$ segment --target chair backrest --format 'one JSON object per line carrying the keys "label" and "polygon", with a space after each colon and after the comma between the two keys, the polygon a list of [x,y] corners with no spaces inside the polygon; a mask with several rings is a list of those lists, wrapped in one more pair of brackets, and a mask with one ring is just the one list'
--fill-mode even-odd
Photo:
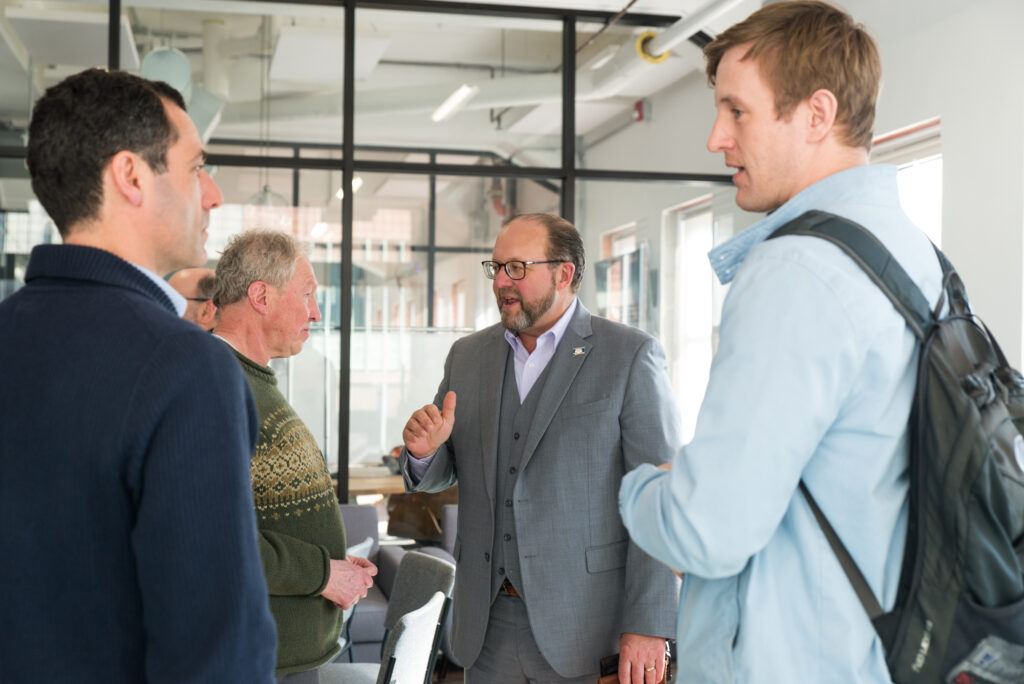
{"label": "chair backrest", "polygon": [[372,552],[375,540],[372,536],[368,536],[360,542],[356,544],[349,546],[346,551],[346,558],[352,556],[363,558],[367,558]]}
{"label": "chair backrest", "polygon": [[450,597],[454,588],[455,567],[451,562],[416,551],[411,551],[403,555],[389,599],[384,625],[387,630],[393,629],[401,616],[418,608],[428,601],[434,592],[441,592],[444,597]]}
{"label": "chair backrest", "polygon": [[446,597],[441,591],[436,591],[424,605],[401,616],[388,637],[376,684],[406,684],[423,682],[432,663],[435,646],[435,637]]}
{"label": "chair backrest", "polygon": [[[362,541],[347,548],[346,553],[347,558],[352,556],[364,558],[368,558],[371,554],[374,543],[374,538],[369,536]],[[345,625],[351,617],[355,609],[355,605],[353,605],[343,611],[342,625]],[[341,642],[347,637],[344,629],[338,641]]]}
{"label": "chair backrest", "polygon": [[363,557],[374,558],[379,546],[378,514],[375,507],[352,504],[339,504],[340,510],[344,524],[347,538],[350,542],[354,540],[364,540],[368,537],[372,537],[373,541],[372,549]]}

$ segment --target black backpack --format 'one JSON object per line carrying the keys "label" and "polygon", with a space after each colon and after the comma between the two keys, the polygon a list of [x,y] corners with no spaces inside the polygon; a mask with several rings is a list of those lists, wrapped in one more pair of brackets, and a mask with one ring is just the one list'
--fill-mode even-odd
{"label": "black backpack", "polygon": [[[963,283],[945,256],[936,248],[943,274],[943,295],[934,310],[909,276],[873,234],[854,222],[822,211],[810,211],[776,230],[771,236],[806,235],[827,239],[845,251],[886,294],[921,343],[916,387],[909,422],[909,527],[895,608],[885,614],[864,578],[803,482],[799,484],[830,544],[873,623],[885,649],[888,668],[895,684],[948,682],[956,684],[1024,682],[1024,400],[1024,377],[1009,366],[1001,349],[983,322],[971,313]],[[948,299],[948,314],[940,315]]]}

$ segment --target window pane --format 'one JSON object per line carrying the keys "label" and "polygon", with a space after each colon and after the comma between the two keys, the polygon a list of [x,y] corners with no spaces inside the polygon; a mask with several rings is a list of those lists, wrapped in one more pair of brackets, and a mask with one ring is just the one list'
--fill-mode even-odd
{"label": "window pane", "polygon": [[725,173],[720,156],[713,158],[703,146],[703,138],[691,135],[678,135],[669,144],[661,145],[651,142],[656,130],[672,130],[674,124],[691,131],[710,132],[714,109],[711,91],[691,93],[681,87],[680,79],[702,78],[703,60],[701,49],[687,40],[676,45],[663,60],[649,60],[639,55],[637,43],[645,37],[661,34],[667,27],[617,25],[607,28],[601,23],[579,22],[577,30],[576,125],[578,164],[581,168],[641,171]]}
{"label": "window pane", "polygon": [[899,167],[897,178],[901,206],[914,224],[926,233],[933,243],[941,248],[942,240],[942,155],[938,154],[930,157],[909,162]]}
{"label": "window pane", "polygon": [[[557,209],[559,184],[532,180],[475,178],[408,174],[359,174],[364,181],[355,194],[352,371],[350,422],[350,464],[380,464],[380,458],[401,442],[401,430],[413,411],[431,401],[442,376],[444,361],[453,340],[497,322],[499,318],[490,282],[484,275],[480,262],[489,258],[496,234],[513,208],[518,213]],[[436,209],[431,222],[430,204],[431,183],[434,188]]]}
{"label": "window pane", "polygon": [[[89,67],[107,65],[108,6],[106,2],[78,2],[72,6],[52,7],[15,0],[0,0],[0,102],[0,147],[22,148],[25,144],[32,106],[45,89],[72,74]],[[35,244],[61,241],[59,236],[33,195],[24,161],[22,157],[0,158],[0,299],[21,284],[28,253]],[[123,60],[126,66],[138,65],[138,54],[132,54],[131,27],[122,26]]]}
{"label": "window pane", "polygon": [[[446,155],[460,151],[487,158],[509,160],[524,166],[556,166],[560,165],[562,22],[494,16],[480,17],[451,14],[361,9],[357,11],[355,130],[357,146],[382,146],[437,149]],[[440,163],[476,164],[473,157],[449,157]],[[374,159],[374,152],[359,151],[359,159]]]}
{"label": "window pane", "polygon": [[[134,44],[141,59],[141,75],[172,84],[185,94],[189,112],[205,140],[212,138],[264,142],[310,141],[341,144],[344,13],[341,7],[279,2],[242,3],[234,2],[208,3],[215,11],[184,10],[174,0],[140,0],[124,4],[123,16],[132,26]],[[260,145],[254,150],[215,148],[219,152],[235,154],[250,153],[273,156],[292,156],[292,149]],[[188,7],[205,7],[207,3],[190,3]]]}
{"label": "window pane", "polygon": [[717,339],[721,308],[727,289],[715,278],[707,257],[708,250],[742,230],[759,217],[739,210],[734,203],[735,189],[730,186],[705,184],[586,181],[577,184],[577,225],[583,234],[590,264],[580,289],[580,300],[593,312],[646,330],[660,339],[667,355],[670,376],[687,435],[691,434],[703,395]]}

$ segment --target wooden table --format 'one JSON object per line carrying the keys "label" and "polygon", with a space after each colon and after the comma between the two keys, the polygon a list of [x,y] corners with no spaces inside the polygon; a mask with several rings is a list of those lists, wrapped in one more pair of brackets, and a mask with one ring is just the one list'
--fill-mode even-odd
{"label": "wooden table", "polygon": [[406,492],[403,477],[400,475],[385,475],[387,476],[349,477],[349,488],[348,492],[349,496],[369,494],[387,494],[402,493]]}

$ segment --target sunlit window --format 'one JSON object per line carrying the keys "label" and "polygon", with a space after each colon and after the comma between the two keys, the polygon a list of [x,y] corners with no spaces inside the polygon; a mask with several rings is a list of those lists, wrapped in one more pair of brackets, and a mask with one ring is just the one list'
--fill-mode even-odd
{"label": "sunlit window", "polygon": [[941,247],[942,219],[942,163],[940,128],[940,119],[934,118],[877,137],[873,143],[871,162],[892,164],[898,167],[898,185],[901,205],[912,222],[928,235],[935,244]]}

